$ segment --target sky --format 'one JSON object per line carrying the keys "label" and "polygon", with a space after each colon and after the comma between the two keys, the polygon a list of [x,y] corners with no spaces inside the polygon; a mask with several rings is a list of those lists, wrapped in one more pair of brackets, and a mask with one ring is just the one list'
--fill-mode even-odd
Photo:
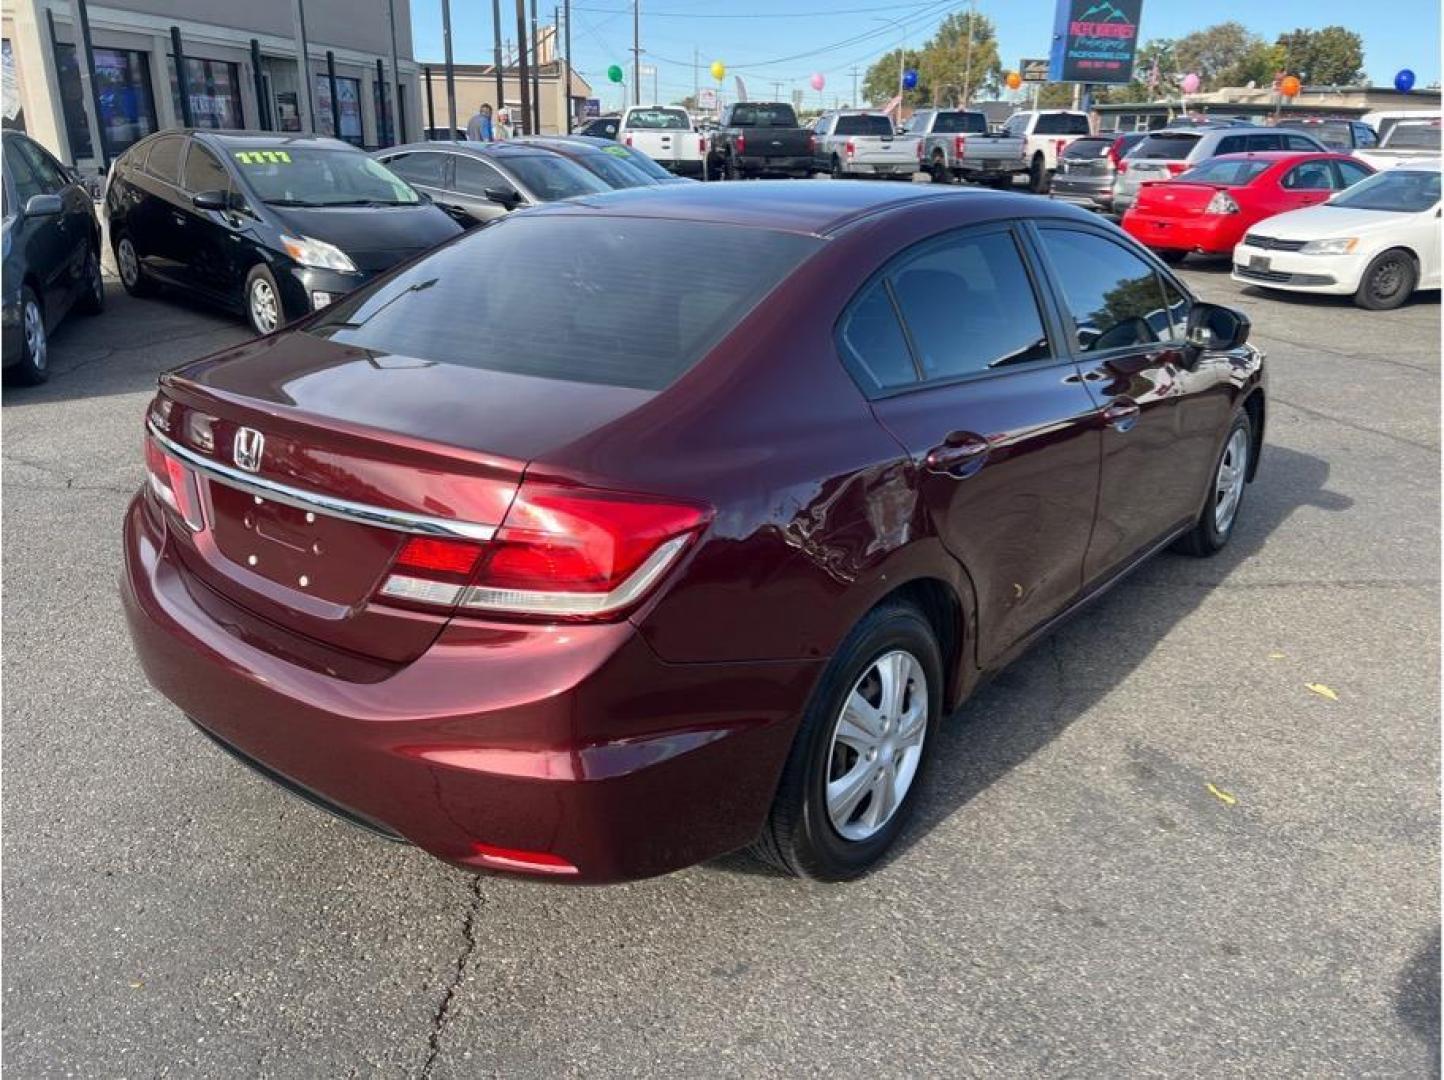
{"label": "sky", "polygon": [[[734,73],[745,78],[750,98],[789,98],[793,89],[805,89],[809,105],[820,96],[807,85],[813,73],[823,74],[825,103],[853,101],[853,68],[861,74],[875,59],[902,44],[919,47],[947,13],[967,11],[969,4],[945,0],[741,0],[644,0],[640,9],[643,64],[655,64],[658,95],[667,102],[692,92],[694,85],[715,86],[707,70],[715,59],[728,67],[725,92],[732,95]],[[1421,87],[1440,79],[1440,6],[1438,0],[1395,0],[1374,8],[1375,17],[1358,20],[1359,0],[1211,0],[1207,3],[1144,0],[1139,38],[1178,37],[1211,24],[1234,19],[1271,42],[1281,31],[1337,24],[1352,27],[1364,37],[1366,71],[1374,84],[1391,85],[1399,68],[1412,68]],[[575,66],[609,109],[619,105],[623,91],[607,82],[606,69],[614,63],[631,72],[632,7],[628,0],[574,0],[572,42]],[[1047,57],[1054,4],[1051,0],[975,0],[975,10],[995,21],[1004,65],[1012,69],[1022,57]],[[493,49],[491,6],[483,0],[452,0],[453,49],[456,62],[490,62]],[[411,0],[415,55],[423,63],[443,58],[441,0]],[[515,40],[516,0],[501,0],[504,40]],[[537,0],[539,23],[550,24],[556,0]],[[643,102],[652,100],[652,77],[643,78]]]}

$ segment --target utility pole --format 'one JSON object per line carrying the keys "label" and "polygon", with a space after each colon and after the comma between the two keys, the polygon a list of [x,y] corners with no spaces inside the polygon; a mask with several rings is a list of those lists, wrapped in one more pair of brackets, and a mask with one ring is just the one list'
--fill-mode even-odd
{"label": "utility pole", "polygon": [[[445,78],[448,106],[448,139],[454,142],[457,123],[451,23],[450,0],[442,0],[444,41]],[[335,92],[333,88],[333,106]]]}
{"label": "utility pole", "polygon": [[857,107],[859,102],[858,85],[859,69],[855,65],[851,71],[853,89],[851,103],[853,107]]}
{"label": "utility pole", "polygon": [[700,95],[699,66],[699,52],[698,48],[694,46],[694,60],[693,64],[694,74],[694,92],[693,96],[694,108],[697,108]]}
{"label": "utility pole", "polygon": [[971,55],[973,44],[973,8],[970,3],[968,14],[967,25],[967,38],[965,69],[961,107],[966,108],[970,98],[971,62]]}
{"label": "utility pole", "polygon": [[640,0],[633,0],[633,50],[634,55],[633,104],[640,105],[641,69],[640,57],[641,53],[640,44]]}
{"label": "utility pole", "polygon": [[559,68],[559,77],[565,79],[564,90],[565,112],[565,133],[571,135],[573,128],[573,108],[570,91],[571,87],[571,46],[570,25],[571,21],[570,0],[564,0],[564,11],[563,15],[565,28],[563,43],[565,62],[564,68]]}
{"label": "utility pole", "polygon": [[530,51],[531,68],[532,109],[533,114],[531,134],[541,134],[542,107],[540,97],[540,42],[538,30],[537,0],[530,0],[531,53]]}
{"label": "utility pole", "polygon": [[531,133],[529,125],[531,110],[528,59],[525,45],[527,40],[526,19],[526,0],[516,0],[516,18],[519,46],[517,52],[521,107],[521,127],[523,136]]}
{"label": "utility pole", "polygon": [[499,113],[505,106],[505,81],[502,45],[502,28],[500,0],[492,0],[494,43],[494,70],[496,89],[495,122],[499,124]]}

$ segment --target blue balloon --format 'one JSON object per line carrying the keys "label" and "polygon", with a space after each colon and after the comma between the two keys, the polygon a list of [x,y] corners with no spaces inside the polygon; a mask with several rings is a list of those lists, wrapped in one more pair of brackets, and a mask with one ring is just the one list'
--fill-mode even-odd
{"label": "blue balloon", "polygon": [[914,69],[908,69],[904,72],[903,79],[903,87],[908,90],[915,89],[918,83],[918,72]]}
{"label": "blue balloon", "polygon": [[1408,93],[1412,88],[1415,82],[1415,73],[1411,70],[1406,68],[1399,71],[1396,75],[1394,81],[1394,85],[1397,90],[1402,93]]}

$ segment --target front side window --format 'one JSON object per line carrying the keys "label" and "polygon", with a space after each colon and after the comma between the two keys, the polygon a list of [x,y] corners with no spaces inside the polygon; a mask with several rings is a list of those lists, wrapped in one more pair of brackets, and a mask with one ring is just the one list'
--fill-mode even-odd
{"label": "front side window", "polygon": [[1016,243],[1009,232],[998,231],[979,234],[960,234],[927,245],[915,255],[905,257],[888,275],[925,381],[950,379],[1050,357],[1048,343],[1034,293]]}
{"label": "front side window", "polygon": [[[541,202],[554,201],[586,194],[594,194],[610,190],[610,186],[600,177],[568,159],[554,154],[506,156],[506,166],[518,180]],[[634,181],[633,186],[641,186]]]}
{"label": "front side window", "polygon": [[1230,186],[1245,186],[1272,166],[1272,161],[1243,158],[1229,158],[1218,157],[1208,159],[1177,177],[1180,182]]}
{"label": "front side window", "polygon": [[31,197],[45,193],[42,182],[31,164],[19,151],[19,140],[7,139],[4,144],[4,157],[5,165],[15,187],[18,206],[23,208]]}
{"label": "front side window", "polygon": [[1346,188],[1365,179],[1373,174],[1370,170],[1358,162],[1351,160],[1337,160],[1333,163],[1339,175],[1338,188]]}
{"label": "front side window", "polygon": [[381,163],[358,151],[294,145],[269,148],[258,145],[230,151],[230,156],[239,173],[262,202],[285,206],[390,205],[411,205],[420,201],[420,196],[403,180]]}
{"label": "front side window", "polygon": [[23,140],[16,140],[16,144],[37,178],[42,192],[49,194],[58,194],[71,182],[57,162],[45,151],[35,143]]}
{"label": "front side window", "polygon": [[223,165],[207,148],[193,141],[185,160],[184,181],[183,186],[190,192],[226,190],[230,187],[230,178]]}
{"label": "front side window", "polygon": [[429,187],[441,188],[445,186],[445,178],[446,154],[439,152],[425,151],[398,154],[387,159],[384,165],[398,176],[412,183]]}
{"label": "front side window", "polygon": [[1038,231],[1075,326],[1074,341],[1080,352],[1096,352],[1157,342],[1171,335],[1169,311],[1157,272],[1149,264],[1114,241],[1090,233],[1044,227]]}
{"label": "front side window", "polygon": [[454,162],[454,189],[461,193],[486,199],[488,190],[502,191],[514,195],[518,194],[514,184],[489,163],[471,157],[456,155]]}
{"label": "front side window", "polygon": [[1373,129],[1366,124],[1356,123],[1353,127],[1357,148],[1370,148],[1378,145],[1378,139]]}
{"label": "front side window", "polygon": [[1334,185],[1333,173],[1328,161],[1309,161],[1296,166],[1287,172],[1281,182],[1283,188],[1290,190],[1332,190]]}

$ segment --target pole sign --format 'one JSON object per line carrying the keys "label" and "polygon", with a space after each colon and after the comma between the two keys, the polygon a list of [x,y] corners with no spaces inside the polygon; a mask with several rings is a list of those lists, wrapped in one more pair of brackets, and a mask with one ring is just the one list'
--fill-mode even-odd
{"label": "pole sign", "polygon": [[1025,58],[1020,61],[1018,69],[1022,83],[1047,83],[1049,76],[1050,62],[1048,58]]}
{"label": "pole sign", "polygon": [[587,98],[585,102],[584,111],[584,116],[588,118],[596,118],[601,116],[601,98]]}
{"label": "pole sign", "polygon": [[1049,68],[1049,81],[1111,84],[1126,83],[1131,80],[1138,41],[1138,28],[1143,0],[1058,0]]}

